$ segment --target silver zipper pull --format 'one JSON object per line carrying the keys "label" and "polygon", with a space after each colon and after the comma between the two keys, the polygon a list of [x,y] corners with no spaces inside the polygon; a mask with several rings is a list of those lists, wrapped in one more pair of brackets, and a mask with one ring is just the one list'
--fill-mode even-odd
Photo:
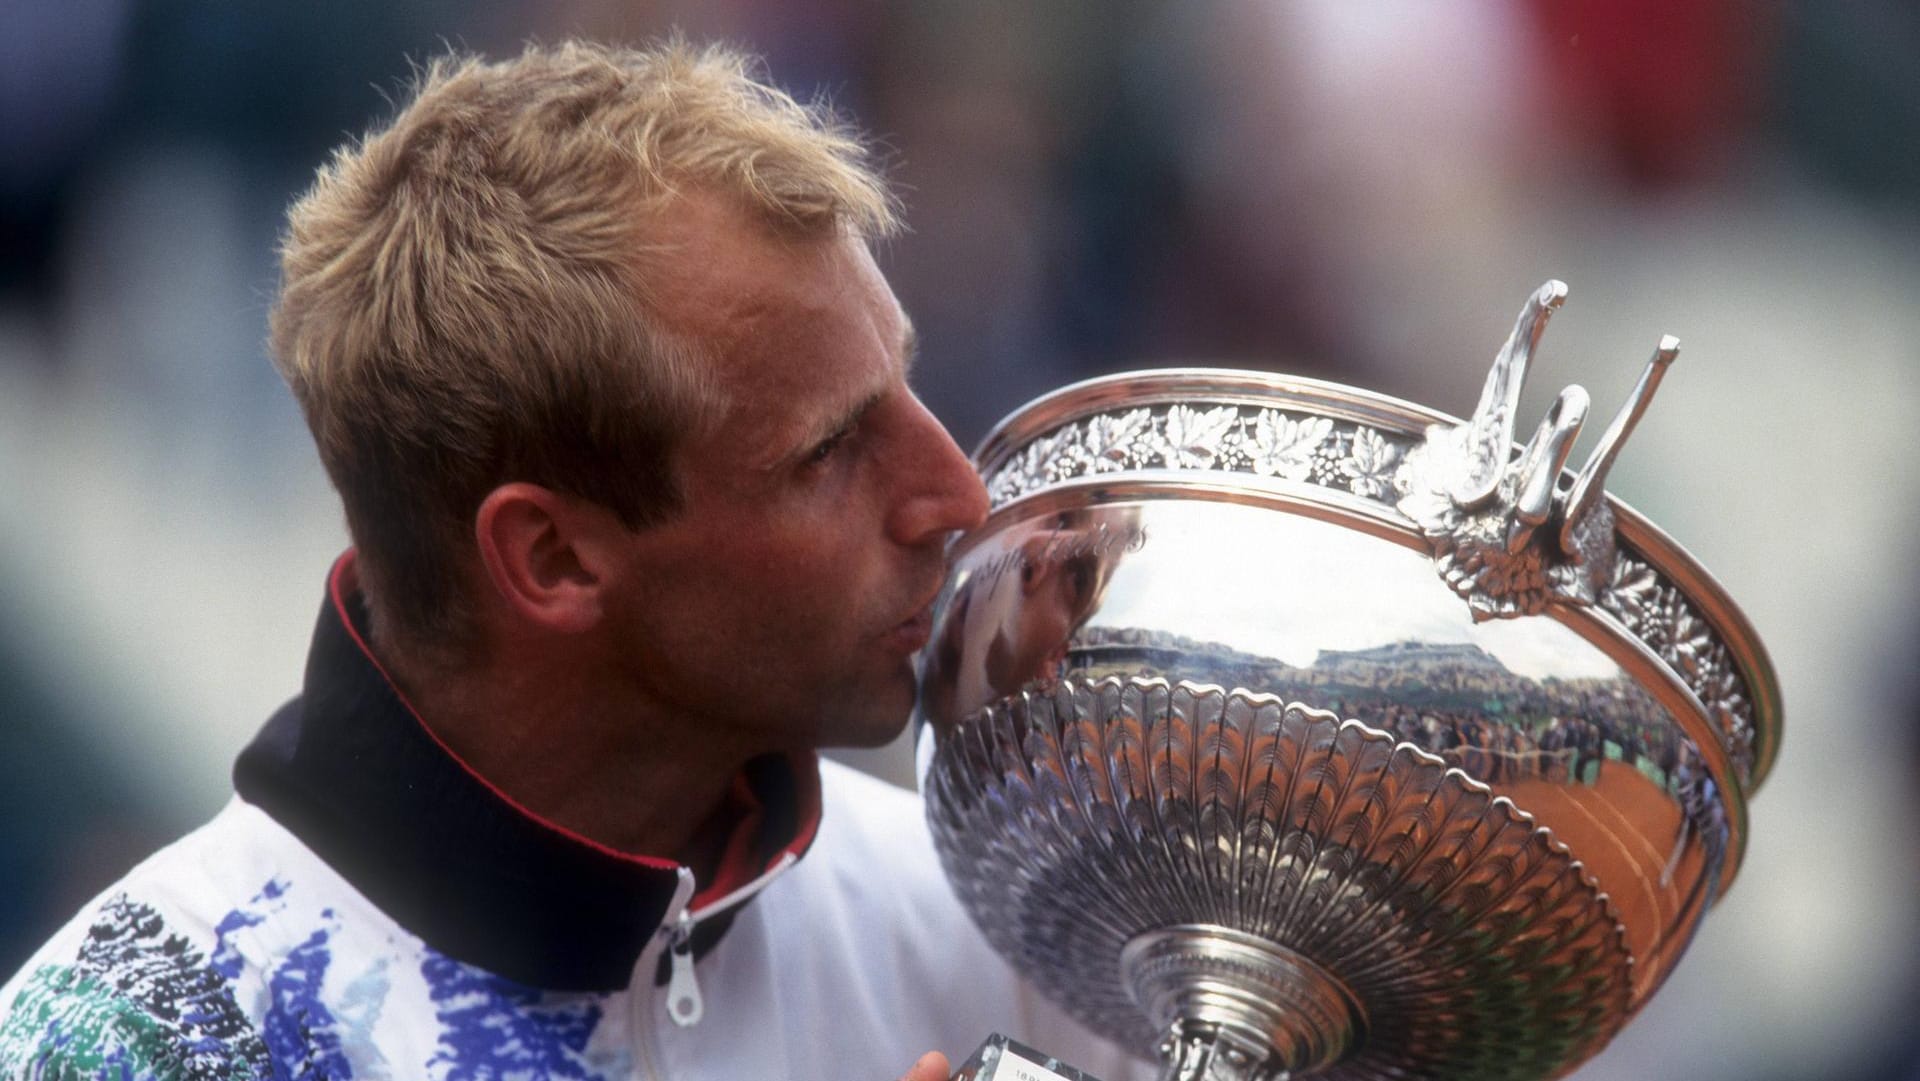
{"label": "silver zipper pull", "polygon": [[689,912],[683,908],[674,927],[669,945],[671,972],[668,987],[667,1007],[669,1015],[676,1024],[682,1027],[690,1027],[698,1024],[704,1014],[704,1005],[696,974],[691,940],[694,922]]}

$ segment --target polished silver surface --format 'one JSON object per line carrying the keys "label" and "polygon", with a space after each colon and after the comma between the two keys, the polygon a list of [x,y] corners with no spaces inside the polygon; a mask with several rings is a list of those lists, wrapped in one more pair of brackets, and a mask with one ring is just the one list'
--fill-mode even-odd
{"label": "polished silver surface", "polygon": [[995,946],[1088,1025],[1163,1061],[1166,1078],[1385,1077],[1537,1078],[1567,1072],[1603,1045],[1665,979],[1744,852],[1747,797],[1771,764],[1779,733],[1778,691],[1763,649],[1739,610],[1680,547],[1601,490],[1607,471],[1677,348],[1669,338],[1582,470],[1563,468],[1586,411],[1584,392],[1569,388],[1524,448],[1513,443],[1520,382],[1564,286],[1549,282],[1528,303],[1467,422],[1352,388],[1246,372],[1171,370],[1100,379],[1045,397],[1006,420],[978,453],[996,510],[957,546],[922,673],[922,781],[937,845],[958,894]]}

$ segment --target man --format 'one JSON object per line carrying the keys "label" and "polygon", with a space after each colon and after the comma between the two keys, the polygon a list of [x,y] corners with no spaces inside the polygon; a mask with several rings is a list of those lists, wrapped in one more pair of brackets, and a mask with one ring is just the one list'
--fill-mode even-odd
{"label": "man", "polygon": [[904,724],[948,537],[982,519],[986,498],[967,461],[906,385],[914,335],[867,248],[895,226],[892,203],[856,141],[819,114],[752,80],[740,56],[673,43],[638,53],[571,44],[502,63],[436,62],[391,127],[339,152],[291,213],[271,343],[343,502],[355,547],[332,570],[301,695],[272,718],[235,765],[236,799],[213,821],[136,869],[58,935],[0,993],[0,1065],[5,1076],[740,1078],[945,1077],[945,1060],[1000,1027],[1098,1070],[1119,1068],[1115,1055],[1036,1001],[986,949],[944,889],[911,796],[816,759],[817,746],[885,742]]}

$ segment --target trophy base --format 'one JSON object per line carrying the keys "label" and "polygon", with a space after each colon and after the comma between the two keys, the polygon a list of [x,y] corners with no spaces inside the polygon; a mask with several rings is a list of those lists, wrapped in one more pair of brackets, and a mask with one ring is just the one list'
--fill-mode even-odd
{"label": "trophy base", "polygon": [[1365,1034],[1367,1013],[1342,981],[1304,956],[1278,944],[1221,925],[1191,924],[1150,932],[1132,939],[1122,951],[1120,970],[1147,1017],[1169,1034],[1158,1048],[1173,1077],[1264,1078],[1317,1073],[1340,1060]]}
{"label": "trophy base", "polygon": [[952,1077],[952,1081],[1101,1081],[1094,1076],[1062,1063],[1058,1060],[995,1032],[987,1038]]}

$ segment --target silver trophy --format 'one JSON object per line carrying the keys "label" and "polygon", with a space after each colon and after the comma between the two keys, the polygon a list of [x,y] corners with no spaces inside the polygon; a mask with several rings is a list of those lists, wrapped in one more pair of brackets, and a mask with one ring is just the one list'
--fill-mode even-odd
{"label": "silver trophy", "polygon": [[1663,982],[1742,863],[1748,796],[1768,774],[1781,734],[1778,683],[1755,632],[1724,592],[1676,542],[1602,489],[1609,469],[1678,349],[1664,337],[1633,394],[1577,472],[1566,465],[1589,405],[1581,387],[1563,390],[1523,447],[1513,438],[1525,370],[1566,287],[1550,281],[1528,301],[1468,421],[1351,387],[1256,372],[1184,369],[1132,373],[1073,385],[1018,410],[990,435],[977,455],[995,510],[958,545],[925,660],[920,717],[920,775],[936,845],[954,889],[992,944],[1043,991],[1097,1032],[1161,1061],[1163,1079],[1383,1078],[1532,1079],[1566,1074],[1604,1045]]}

